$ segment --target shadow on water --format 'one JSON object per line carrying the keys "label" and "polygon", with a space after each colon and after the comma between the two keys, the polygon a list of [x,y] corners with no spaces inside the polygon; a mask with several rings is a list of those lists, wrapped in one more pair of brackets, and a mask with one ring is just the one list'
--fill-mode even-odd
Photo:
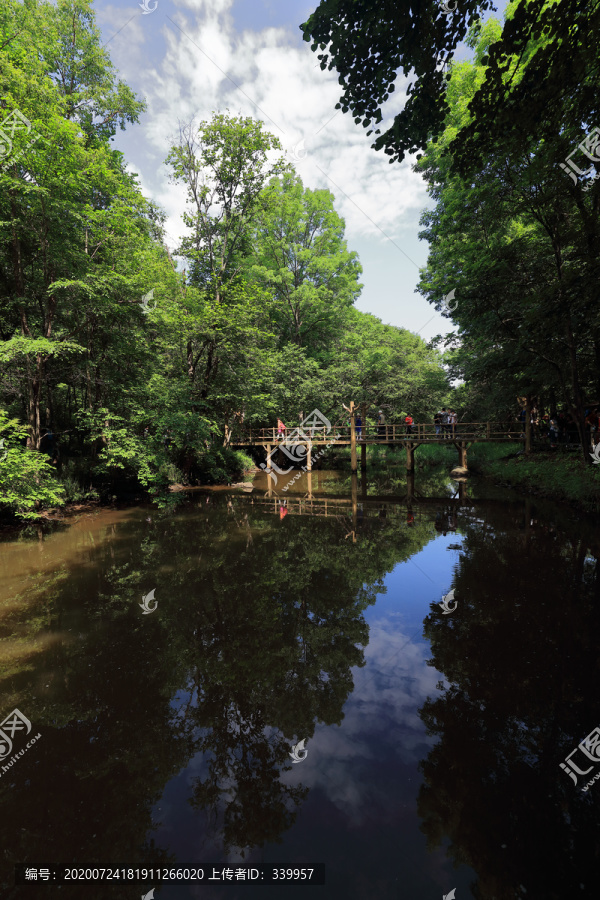
{"label": "shadow on water", "polygon": [[[339,473],[316,472],[276,495],[261,475],[251,496],[223,491],[192,492],[185,506],[162,512],[141,508],[84,515],[68,528],[0,543],[3,576],[0,612],[2,717],[18,707],[42,737],[0,776],[3,896],[32,896],[32,887],[13,888],[14,863],[154,867],[265,861],[296,866],[326,862],[327,886],[310,888],[322,897],[437,897],[457,886],[457,900],[470,896],[490,900],[597,896],[598,833],[594,789],[582,794],[558,765],[600,721],[597,696],[598,531],[553,504],[534,503],[482,484],[449,482],[443,471],[411,480],[361,481]],[[143,886],[85,885],[85,898],[140,896]],[[259,887],[211,886],[214,897],[258,896]],[[159,897],[197,897],[197,887],[162,885]],[[450,586],[455,590],[456,612],[444,616],[437,603]],[[301,766],[291,763],[290,748],[305,738],[309,755]],[[152,590],[158,608],[145,615],[140,603]],[[82,897],[82,886],[63,886],[57,896]],[[294,888],[269,887],[269,897],[287,896]]]}

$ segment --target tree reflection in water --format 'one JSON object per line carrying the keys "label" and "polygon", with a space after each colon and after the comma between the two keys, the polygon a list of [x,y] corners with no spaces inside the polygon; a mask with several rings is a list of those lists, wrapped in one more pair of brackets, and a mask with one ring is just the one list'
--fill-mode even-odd
{"label": "tree reflection in water", "polygon": [[472,895],[483,900],[511,900],[522,897],[550,900],[597,896],[599,844],[597,798],[583,793],[564,774],[558,764],[600,721],[600,702],[596,688],[598,669],[597,635],[600,624],[600,584],[598,534],[588,522],[570,523],[568,537],[552,522],[557,507],[525,501],[516,509],[498,507],[492,516],[460,520],[465,538],[454,584],[459,612],[447,617],[437,608],[426,618],[425,633],[431,642],[432,664],[450,682],[440,698],[426,701],[420,713],[429,733],[441,738],[420,767],[426,779],[420,790],[418,806],[430,849],[450,837],[449,853],[456,864],[465,863],[478,872]]}
{"label": "tree reflection in water", "polygon": [[[436,538],[436,511],[452,506],[428,501],[426,482],[404,504],[370,505],[365,493],[327,517],[297,516],[291,497],[286,518],[267,513],[249,496],[214,495],[148,522],[146,510],[101,513],[48,539],[12,542],[5,567],[12,598],[3,622],[3,713],[19,707],[43,738],[1,778],[3,884],[12,900],[12,865],[29,860],[91,865],[121,860],[132,866],[176,865],[176,858],[146,837],[156,833],[162,813],[156,806],[175,776],[190,767],[195,776],[186,798],[212,822],[211,840],[218,854],[245,852],[278,841],[291,826],[307,793],[301,783],[288,784],[291,744],[314,736],[316,725],[341,723],[353,685],[352,668],[363,665],[369,634],[364,613],[384,589],[384,576]],[[429,732],[441,738],[423,762],[419,809],[430,846],[450,836],[450,857],[477,872],[474,896],[488,900],[526,896],[547,900],[590,896],[598,855],[595,785],[584,795],[560,769],[558,764],[600,721],[594,676],[598,669],[595,644],[600,608],[597,535],[586,522],[551,525],[556,508],[519,500],[466,501],[451,509],[464,542],[453,580],[458,609],[446,617],[435,601],[425,623],[434,665],[450,683],[443,696],[426,701],[421,714]],[[137,604],[153,588],[158,609],[144,617]],[[104,900],[106,886],[88,885],[86,898]],[[113,886],[111,897],[131,897],[131,888]],[[62,888],[61,896],[80,898],[80,888]]]}
{"label": "tree reflection in water", "polygon": [[[2,675],[3,710],[19,707],[43,737],[31,752],[0,779],[4,815],[0,833],[3,850],[2,884],[13,892],[13,864],[30,860],[101,866],[118,859],[132,866],[175,865],[174,857],[145,839],[156,829],[151,813],[166,785],[199,752],[204,758],[208,772],[194,782],[190,802],[209,811],[223,847],[243,850],[278,840],[291,824],[307,789],[284,784],[279,776],[292,766],[288,753],[295,740],[312,737],[316,723],[339,724],[353,684],[351,668],[362,665],[369,632],[363,614],[383,588],[383,575],[418,550],[435,534],[426,516],[412,529],[398,532],[398,521],[364,518],[358,543],[345,540],[350,519],[343,513],[328,519],[290,516],[283,521],[265,514],[246,497],[203,499],[193,507],[148,517],[145,510],[101,513],[35,544],[34,566],[28,541],[20,541],[13,576],[13,604],[3,630],[12,651]],[[158,607],[152,615],[142,615],[138,603],[153,588]],[[86,898],[105,898],[106,887],[86,884]],[[130,889],[113,885],[111,897],[130,896]],[[80,897],[80,888],[64,886],[60,895]]]}

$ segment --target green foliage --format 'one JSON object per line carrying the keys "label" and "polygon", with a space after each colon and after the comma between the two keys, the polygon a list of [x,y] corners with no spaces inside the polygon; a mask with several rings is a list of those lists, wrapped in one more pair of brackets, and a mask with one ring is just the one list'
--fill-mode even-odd
{"label": "green foliage", "polygon": [[[484,11],[494,6],[489,0],[467,0],[455,5],[453,15],[445,15],[436,0],[415,4],[405,0],[388,0],[375,4],[366,0],[338,0],[334,3],[322,0],[318,7],[301,27],[305,41],[312,40],[312,49],[324,51],[317,56],[322,68],[336,68],[343,91],[336,108],[351,112],[356,123],[379,135],[372,146],[385,152],[391,162],[403,160],[406,154],[423,148],[432,135],[436,135],[443,123],[445,111],[445,69],[440,63],[450,61],[456,49],[466,36],[468,26]],[[399,72],[416,79],[406,87],[407,96],[404,107],[384,133],[374,127],[382,121],[385,103],[393,92]]]}
{"label": "green foliage", "polygon": [[251,273],[272,293],[268,309],[273,331],[278,335],[278,349],[290,342],[306,347],[310,356],[322,359],[327,357],[332,341],[339,336],[346,322],[346,312],[356,300],[362,286],[357,281],[362,270],[356,253],[348,251],[344,237],[344,223],[333,207],[333,196],[329,191],[304,189],[300,178],[292,172],[285,172],[280,179],[273,179],[260,195],[261,205],[252,233],[253,252]]}
{"label": "green foliage", "polygon": [[[380,404],[392,416],[409,406],[415,414],[429,412],[448,388],[440,354],[416,337],[355,310],[361,268],[356,254],[347,248],[343,223],[327,190],[307,191],[280,154],[280,141],[253,118],[216,113],[210,120],[185,126],[167,158],[173,181],[186,191],[185,234],[177,251],[186,273],[178,272],[163,236],[164,213],[144,197],[121,154],[110,148],[116,128],[135,123],[145,107],[116,76],[101,41],[89,0],[38,1],[25,4],[12,0],[0,11],[0,113],[21,112],[39,138],[17,161],[9,156],[0,173],[0,400],[27,430],[28,454],[39,450],[45,428],[53,431],[58,441],[66,498],[76,500],[144,489],[166,503],[169,483],[226,482],[240,475],[246,463],[222,445],[239,424],[267,426],[281,416],[296,425],[299,411],[317,408],[338,422],[349,399]],[[24,130],[16,133],[14,152],[23,150]]]}
{"label": "green foliage", "polygon": [[54,468],[45,456],[23,446],[28,429],[13,419],[9,419],[7,411],[0,409],[0,494],[0,509],[11,512],[24,520],[37,518],[39,507],[58,506],[64,504],[64,491],[56,478]]}
{"label": "green foliage", "polygon": [[400,423],[409,411],[416,421],[431,421],[434,412],[447,395],[450,387],[442,365],[441,353],[427,346],[421,338],[404,329],[386,325],[374,316],[352,309],[349,315],[348,328],[334,345],[335,354],[329,367],[320,374],[319,387],[321,395],[329,409],[339,409],[349,399],[369,404],[369,417],[376,418],[378,408],[383,410],[389,423]]}
{"label": "green foliage", "polygon": [[[318,55],[322,70],[336,68],[343,93],[336,107],[353,114],[354,121],[377,135],[372,148],[383,149],[390,163],[403,160],[407,154],[421,150],[444,133],[452,88],[448,84],[449,72],[462,65],[454,61],[460,42],[477,45],[477,64],[486,67],[474,84],[473,96],[462,106],[465,128],[453,141],[448,152],[464,174],[479,174],[499,141],[507,137],[524,148],[529,142],[549,139],[555,142],[554,162],[563,160],[562,146],[567,146],[565,130],[548,127],[548,113],[566,101],[573,107],[569,128],[596,121],[595,73],[600,7],[581,0],[518,0],[509,4],[503,29],[495,22],[482,24],[481,15],[494,6],[487,0],[467,0],[451,7],[452,15],[446,15],[437,0],[414,4],[404,0],[386,0],[376,5],[365,0],[323,0],[300,29]],[[411,80],[406,88],[407,100],[384,131],[377,127],[386,115],[385,106],[400,72]]]}
{"label": "green foliage", "polygon": [[228,483],[240,477],[248,470],[254,467],[253,460],[245,453],[227,448],[212,448],[200,456],[198,467],[198,474],[201,481],[207,484]]}
{"label": "green foliage", "polygon": [[[452,70],[448,91],[450,106],[445,130],[436,143],[430,144],[418,167],[428,182],[435,207],[422,215],[423,233],[431,248],[427,267],[423,270],[419,289],[437,308],[450,288],[456,291],[456,308],[451,316],[459,331],[448,338],[447,358],[451,374],[467,382],[461,392],[464,406],[475,418],[513,420],[518,409],[517,397],[529,395],[554,412],[558,404],[572,414],[583,434],[585,407],[599,400],[600,322],[597,298],[598,197],[585,198],[581,185],[571,190],[569,180],[556,164],[556,146],[533,135],[525,140],[495,129],[496,141],[489,148],[485,167],[475,180],[455,174],[447,151],[464,136],[469,116],[465,111],[486,71],[485,54],[491,36],[484,30],[472,33],[475,61],[460,64]],[[547,127],[573,134],[571,102],[565,95],[547,111]],[[583,460],[590,462],[583,447]]]}

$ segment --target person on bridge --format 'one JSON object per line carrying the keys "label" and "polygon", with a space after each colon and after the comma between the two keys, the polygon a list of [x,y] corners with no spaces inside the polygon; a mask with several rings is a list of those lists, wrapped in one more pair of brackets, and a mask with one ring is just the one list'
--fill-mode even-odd
{"label": "person on bridge", "polygon": [[449,410],[449,424],[450,428],[449,429],[453,438],[456,433],[457,415],[454,410]]}
{"label": "person on bridge", "polygon": [[448,437],[449,427],[449,413],[444,406],[441,411],[441,417],[442,435],[444,439]]}
{"label": "person on bridge", "polygon": [[438,411],[434,416],[433,420],[435,428],[435,433],[439,438],[442,428],[441,422],[442,420],[442,412]]}
{"label": "person on bridge", "polygon": [[278,418],[277,421],[277,435],[278,439],[283,436],[285,436],[286,428],[286,427],[280,418]]}
{"label": "person on bridge", "polygon": [[360,415],[357,415],[355,421],[357,440],[361,440],[362,428],[362,419]]}
{"label": "person on bridge", "polygon": [[413,427],[413,417],[409,414],[405,417],[406,431],[406,435],[408,436],[412,435],[414,430]]}
{"label": "person on bridge", "polygon": [[385,439],[386,437],[385,417],[383,411],[379,410],[377,422],[378,428],[378,439]]}

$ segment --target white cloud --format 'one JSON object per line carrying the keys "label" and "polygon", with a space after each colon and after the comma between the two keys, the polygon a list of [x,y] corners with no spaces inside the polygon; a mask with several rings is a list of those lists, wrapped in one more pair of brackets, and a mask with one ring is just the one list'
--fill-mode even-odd
{"label": "white cloud", "polygon": [[[428,644],[416,643],[399,629],[396,616],[389,616],[370,626],[369,642],[365,651],[366,667],[355,671],[355,688],[344,709],[345,716],[341,727],[318,726],[314,738],[307,745],[307,760],[282,777],[290,783],[299,781],[311,788],[319,787],[355,826],[362,824],[368,816],[373,804],[373,782],[360,777],[362,770],[376,765],[392,751],[399,765],[413,770],[435,740],[426,734],[425,726],[417,714],[427,696],[436,696],[436,682],[442,677],[425,662],[430,649]],[[378,815],[386,808],[393,817],[398,801],[398,797],[382,796],[377,798]]]}
{"label": "white cloud", "polygon": [[[208,118],[217,107],[261,119],[289,152],[303,139],[307,154],[301,161],[290,156],[306,186],[330,188],[336,199],[336,209],[346,219],[348,243],[370,234],[385,240],[377,226],[399,241],[408,215],[412,220],[425,201],[424,185],[407,164],[390,166],[385,156],[370,149],[371,140],[350,115],[335,111],[340,91],[336,72],[322,72],[310,47],[285,27],[237,32],[230,12],[231,0],[188,0],[167,18],[160,4],[155,14],[133,18],[108,44],[114,62],[129,85],[148,99],[148,111],[135,129],[137,154],[128,149],[127,158],[142,155],[154,165],[142,165],[142,158],[135,159],[131,169],[140,172],[145,189],[164,207],[171,218],[169,232],[181,234],[180,220],[184,197],[182,189],[168,183],[166,169],[161,164],[178,132],[178,121]],[[101,18],[116,30],[126,21],[130,12],[104,6]],[[392,113],[399,109],[404,96],[398,89],[389,105]]]}

